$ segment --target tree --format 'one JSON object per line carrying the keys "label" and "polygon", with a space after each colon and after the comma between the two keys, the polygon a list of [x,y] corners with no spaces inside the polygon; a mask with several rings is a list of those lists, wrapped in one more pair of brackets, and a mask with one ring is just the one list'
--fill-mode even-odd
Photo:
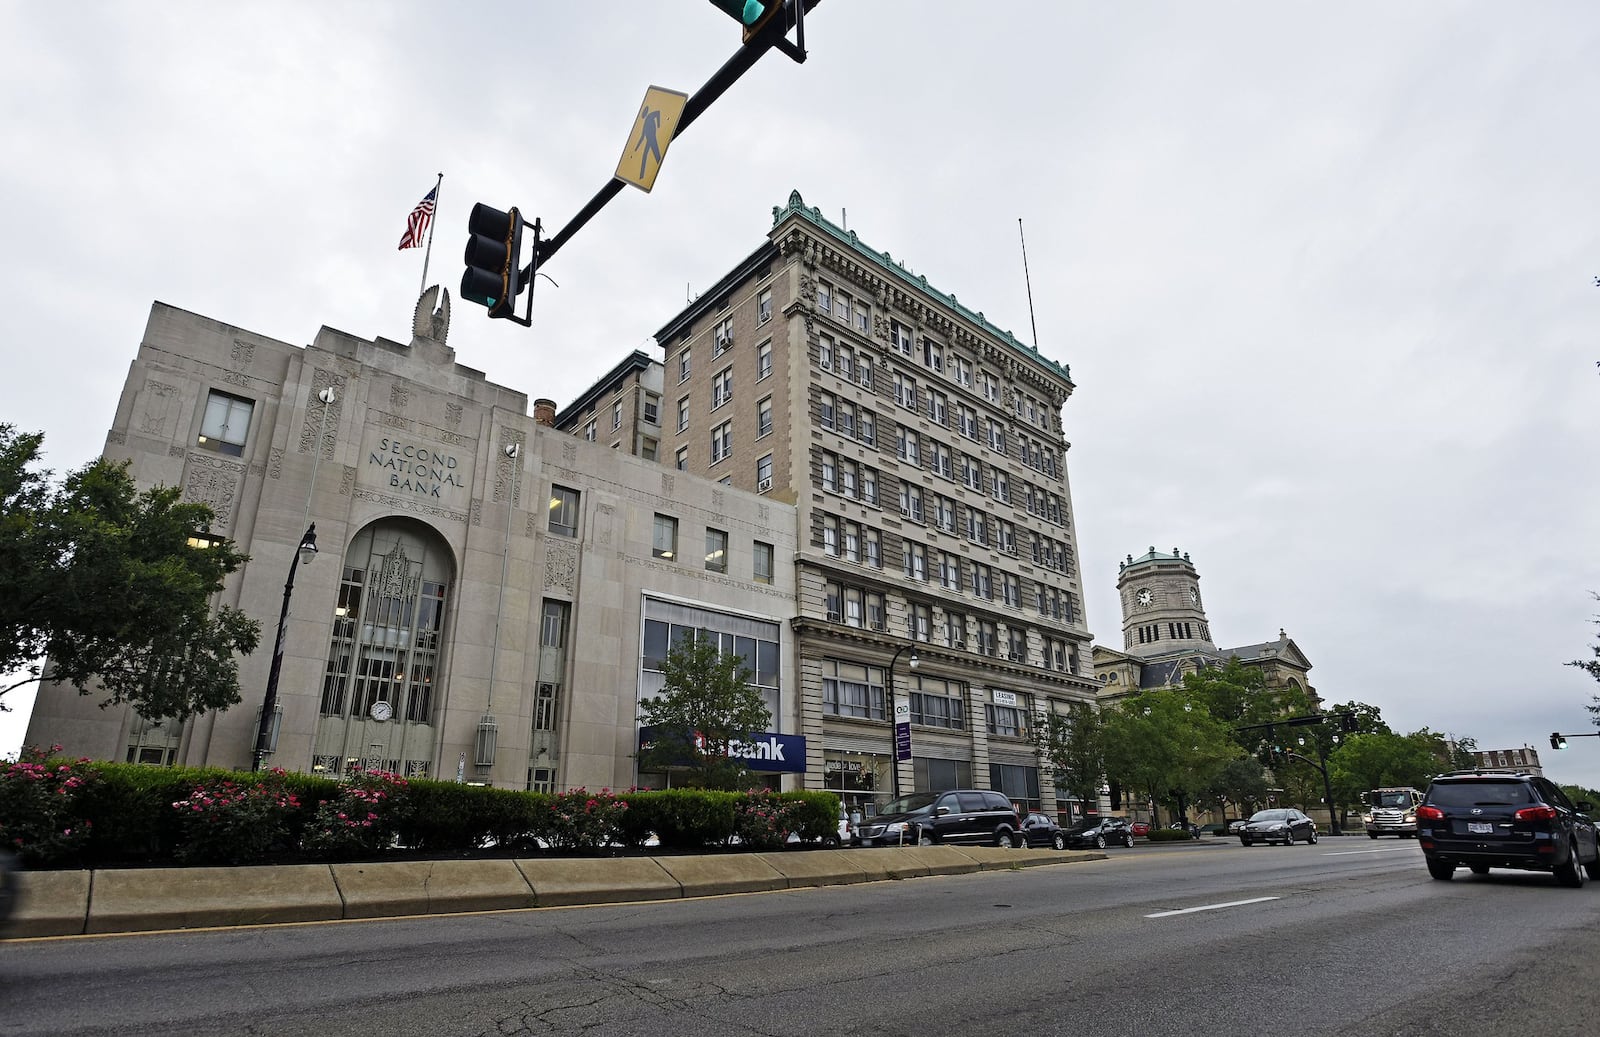
{"label": "tree", "polygon": [[1087,805],[1096,804],[1105,773],[1104,722],[1098,710],[1088,702],[1070,702],[1067,714],[1053,712],[1040,714],[1028,733],[1042,765],[1054,776],[1056,786]]}
{"label": "tree", "polygon": [[1226,762],[1199,794],[1198,801],[1208,808],[1215,807],[1226,816],[1230,804],[1240,816],[1246,816],[1245,806],[1264,802],[1270,790],[1266,772],[1260,762],[1252,756],[1242,756]]}
{"label": "tree", "polygon": [[1336,798],[1346,802],[1360,802],[1370,789],[1389,786],[1425,788],[1432,776],[1441,770],[1440,757],[1443,747],[1441,738],[1424,729],[1410,735],[1399,735],[1390,731],[1353,735],[1329,756],[1329,771]]}
{"label": "tree", "polygon": [[42,434],[20,434],[0,423],[0,673],[26,672],[26,678],[0,689],[0,709],[6,693],[37,680],[71,683],[80,693],[105,692],[104,704],[129,703],[145,718],[179,718],[239,703],[237,656],[252,653],[259,643],[259,624],[237,610],[211,601],[247,557],[222,540],[200,549],[190,541],[215,518],[208,505],[182,501],[178,489],[160,486],[139,493],[124,463],[101,458],[68,475],[59,488],[51,483],[51,473],[37,468]]}
{"label": "tree", "polygon": [[[1575,660],[1565,664],[1583,670],[1596,680],[1600,682],[1600,637],[1591,648],[1594,658],[1587,660]],[[1590,713],[1595,726],[1600,727],[1600,695],[1591,696],[1591,701],[1585,708]],[[1595,625],[1600,626],[1600,615],[1591,619]],[[1600,601],[1600,594],[1592,594],[1596,599]]]}
{"label": "tree", "polygon": [[640,724],[653,728],[653,741],[638,754],[640,770],[665,770],[686,772],[685,784],[714,789],[736,790],[747,784],[748,771],[740,759],[729,757],[730,746],[770,727],[770,712],[759,691],[749,683],[750,671],[735,654],[723,654],[713,640],[699,635],[678,640],[669,650],[661,666],[665,679],[662,693],[640,702]]}
{"label": "tree", "polygon": [[1184,812],[1188,799],[1204,790],[1227,761],[1242,755],[1227,724],[1211,716],[1203,705],[1198,707],[1179,690],[1160,690],[1131,696],[1110,712],[1105,721],[1105,764],[1108,777],[1128,787],[1146,791],[1154,802],[1172,802],[1179,813]]}

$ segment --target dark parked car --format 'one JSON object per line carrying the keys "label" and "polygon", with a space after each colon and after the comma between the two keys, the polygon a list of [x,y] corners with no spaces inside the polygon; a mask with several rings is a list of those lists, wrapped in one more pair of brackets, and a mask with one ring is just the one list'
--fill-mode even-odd
{"label": "dark parked car", "polygon": [[1199,839],[1202,834],[1201,826],[1195,823],[1184,820],[1173,821],[1168,827],[1172,830],[1187,832],[1192,839]]}
{"label": "dark parked car", "polygon": [[1010,801],[1001,793],[988,790],[951,790],[953,791],[916,793],[892,800],[874,817],[864,821],[857,830],[856,845],[867,847],[905,844],[970,843],[1012,847],[1021,845],[1020,820]]}
{"label": "dark parked car", "polygon": [[1551,872],[1561,885],[1580,888],[1588,877],[1600,879],[1600,842],[1595,825],[1585,813],[1594,808],[1587,800],[1575,804],[1548,779],[1528,774],[1458,772],[1434,778],[1417,812],[1417,834],[1430,875],[1437,880],[1449,880],[1460,865],[1481,876],[1494,867]]}
{"label": "dark parked car", "polygon": [[1047,815],[1039,812],[1031,812],[1022,819],[1020,832],[1025,846],[1048,846],[1060,850],[1066,847],[1065,833],[1057,823]]}
{"label": "dark parked car", "polygon": [[1254,842],[1280,843],[1287,846],[1298,840],[1313,844],[1318,842],[1319,837],[1315,821],[1296,808],[1274,808],[1255,812],[1243,825],[1239,826],[1237,833],[1243,846],[1251,846]]}
{"label": "dark parked car", "polygon": [[1102,849],[1112,843],[1131,847],[1135,844],[1131,825],[1125,818],[1112,816],[1083,818],[1064,831],[1067,845],[1078,848],[1091,847]]}

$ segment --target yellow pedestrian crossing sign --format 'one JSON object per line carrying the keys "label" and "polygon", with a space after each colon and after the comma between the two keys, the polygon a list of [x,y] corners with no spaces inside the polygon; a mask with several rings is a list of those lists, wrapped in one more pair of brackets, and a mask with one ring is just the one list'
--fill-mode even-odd
{"label": "yellow pedestrian crossing sign", "polygon": [[648,89],[615,174],[616,178],[633,185],[648,193],[651,189],[687,101],[689,95],[652,85]]}

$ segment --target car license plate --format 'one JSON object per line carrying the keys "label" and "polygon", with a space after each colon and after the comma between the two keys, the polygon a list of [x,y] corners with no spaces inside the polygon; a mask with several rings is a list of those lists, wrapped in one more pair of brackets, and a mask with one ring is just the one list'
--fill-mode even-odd
{"label": "car license plate", "polygon": [[1488,822],[1468,822],[1468,832],[1471,834],[1492,834],[1494,825]]}

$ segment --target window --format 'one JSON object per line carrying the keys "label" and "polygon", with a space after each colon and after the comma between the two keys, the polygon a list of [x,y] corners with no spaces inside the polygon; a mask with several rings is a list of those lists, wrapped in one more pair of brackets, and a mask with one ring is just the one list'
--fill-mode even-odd
{"label": "window", "polygon": [[1022,663],[1027,662],[1027,638],[1026,631],[1016,626],[1008,627],[1009,657],[1010,661]]}
{"label": "window", "polygon": [[687,429],[689,424],[689,396],[684,396],[678,401],[677,408],[677,431],[681,433]]}
{"label": "window", "polygon": [[832,304],[832,288],[827,282],[819,281],[817,287],[816,305],[818,311],[824,314],[831,314]]}
{"label": "window", "polygon": [[910,603],[907,607],[907,636],[914,640],[925,642],[931,641],[931,608],[928,604]]}
{"label": "window", "polygon": [[967,537],[973,542],[988,547],[988,520],[986,515],[978,509],[968,507],[967,512]]}
{"label": "window", "polygon": [[1010,504],[1011,498],[1008,475],[999,468],[995,468],[993,474],[993,496],[999,502]]}
{"label": "window", "polygon": [[843,323],[849,324],[851,317],[851,297],[843,292],[838,292],[835,297],[834,304],[834,316]]}
{"label": "window", "polygon": [[714,335],[714,349],[713,356],[720,355],[733,345],[733,322],[731,316],[720,321],[716,327]]}
{"label": "window", "polygon": [[957,409],[957,427],[960,435],[975,442],[978,437],[978,419],[976,409],[964,404]]}
{"label": "window", "polygon": [[958,556],[948,552],[940,552],[940,583],[946,589],[959,592],[962,588],[961,564]]}
{"label": "window", "polygon": [[834,344],[832,339],[826,336],[822,336],[819,341],[818,362],[821,369],[825,371],[833,371],[834,363]]}
{"label": "window", "polygon": [[242,456],[254,407],[253,401],[212,390],[208,396],[197,444],[208,449],[233,456]]}
{"label": "window", "polygon": [[835,424],[836,398],[832,393],[818,393],[818,423],[823,429],[834,430]]}
{"label": "window", "polygon": [[879,630],[883,629],[884,597],[882,593],[838,581],[830,580],[824,585],[829,619],[859,629],[869,628]]}
{"label": "window", "polygon": [[922,355],[924,365],[930,369],[939,373],[943,373],[943,355],[942,346],[930,339],[924,337]]}
{"label": "window", "polygon": [[753,575],[755,582],[770,585],[774,582],[774,548],[772,544],[759,541],[754,541],[753,546]]}
{"label": "window", "polygon": [[612,421],[611,428],[613,432],[621,428],[622,421],[622,413],[623,409],[621,401],[618,401],[613,403],[612,414]]}
{"label": "window", "polygon": [[948,425],[948,400],[944,393],[933,390],[929,390],[928,395],[928,415],[931,421],[941,426]]}
{"label": "window", "polygon": [[992,403],[998,403],[1000,398],[997,377],[987,372],[981,372],[980,379],[982,393],[985,399]]}
{"label": "window", "polygon": [[550,494],[548,531],[567,537],[576,537],[577,531],[579,500],[579,492],[559,485],[554,485]]}
{"label": "window", "polygon": [[988,431],[988,443],[990,448],[1004,454],[1006,450],[1006,439],[1004,427],[998,420],[990,418],[987,423]]}
{"label": "window", "polygon": [[[881,541],[879,531],[869,528],[864,531],[865,563],[873,568],[882,569]],[[874,629],[883,629],[881,623]]]}
{"label": "window", "polygon": [[951,611],[946,611],[946,642],[949,647],[956,650],[964,650],[966,646],[966,617],[960,613]]}
{"label": "window", "polygon": [[758,347],[757,358],[757,365],[758,381],[765,378],[771,374],[772,366],[772,351],[771,342],[767,341]]}
{"label": "window", "polygon": [[584,439],[591,442],[595,442],[597,438],[597,429],[595,419],[590,419],[586,424],[583,435]]}
{"label": "window", "polygon": [[956,529],[956,508],[954,499],[936,493],[934,507],[934,521],[936,526],[945,532],[954,533]]}
{"label": "window", "polygon": [[958,730],[964,729],[964,688],[961,684],[916,674],[910,678],[911,691],[909,697],[912,723]]}
{"label": "window", "polygon": [[853,381],[855,377],[855,357],[853,352],[849,347],[841,346],[837,349],[836,364],[836,373],[843,379],[847,381]]}
{"label": "window", "polygon": [[1020,738],[1027,736],[1027,695],[1020,693],[1011,693],[994,689],[990,694],[997,699],[1004,699],[1016,704],[1008,705],[998,702],[985,703],[986,724],[989,735]]}
{"label": "window", "polygon": [[658,441],[650,437],[641,437],[640,456],[647,460],[656,460],[658,455]]}
{"label": "window", "polygon": [[676,518],[656,513],[654,520],[652,557],[670,560],[675,559],[676,555],[678,523]]}
{"label": "window", "polygon": [[967,455],[962,455],[962,482],[969,489],[981,491],[982,487],[982,465],[974,458]]}
{"label": "window", "polygon": [[920,467],[920,441],[918,433],[904,426],[899,426],[897,435],[898,447],[898,455],[900,459],[914,466]]}
{"label": "window", "polygon": [[851,521],[845,521],[843,525],[844,542],[842,555],[845,559],[852,562],[860,562],[860,554],[861,528],[859,524]]}
{"label": "window", "polygon": [[1012,555],[1016,555],[1015,527],[1011,522],[998,518],[995,523],[997,538],[997,547],[1001,552]]}
{"label": "window", "polygon": [[993,600],[993,583],[992,570],[988,565],[980,563],[973,563],[973,590],[976,595],[986,600]]}
{"label": "window", "polygon": [[909,328],[897,321],[890,321],[891,345],[903,355],[908,357],[912,355],[914,346],[911,332]]}
{"label": "window", "polygon": [[713,379],[713,393],[712,410],[717,409],[731,401],[733,384],[733,373],[731,366],[717,373]]}
{"label": "window", "polygon": [[864,335],[868,333],[870,328],[870,307],[866,304],[858,301],[855,308],[854,323],[857,331]]}
{"label": "window", "polygon": [[773,454],[769,453],[758,459],[756,471],[758,492],[764,492],[770,488],[772,479],[773,467]]}
{"label": "window", "polygon": [[971,388],[972,383],[972,367],[970,361],[960,357],[951,357],[952,374],[956,382],[963,387]]}
{"label": "window", "polygon": [[660,398],[653,394],[646,393],[643,397],[642,409],[644,422],[654,425],[659,423],[659,408]]}
{"label": "window", "polygon": [[843,436],[854,438],[856,427],[856,408],[854,404],[846,400],[839,401],[837,421],[837,431]]}
{"label": "window", "polygon": [[[990,788],[998,791],[1008,800],[1017,804],[1023,812],[1040,810],[1041,802],[1037,767],[1031,766],[990,763]],[[1065,794],[1058,791],[1058,796]]]}
{"label": "window", "polygon": [[907,540],[902,540],[903,560],[903,573],[908,578],[920,581],[926,581],[926,546]]}
{"label": "window", "polygon": [[710,572],[727,573],[727,556],[728,536],[727,532],[707,527],[706,535],[705,569]]}
{"label": "window", "polygon": [[931,446],[930,466],[932,471],[944,478],[954,480],[953,461],[953,455],[951,449],[942,443],[934,442]]}
{"label": "window", "polygon": [[863,355],[859,360],[856,366],[856,383],[863,388],[871,389],[873,385],[873,366],[869,356]]}
{"label": "window", "polygon": [[820,460],[820,480],[822,488],[829,492],[838,492],[838,459],[836,455],[830,452],[822,452]]}
{"label": "window", "polygon": [[980,620],[977,628],[978,650],[981,654],[992,657],[997,654],[997,647],[996,626],[992,621]]}
{"label": "window", "polygon": [[870,410],[862,409],[859,413],[857,438],[861,442],[871,446],[875,445],[876,414]]}
{"label": "window", "polygon": [[824,712],[832,715],[880,720],[886,719],[885,708],[886,700],[883,676],[883,668],[852,663],[841,660],[824,658],[822,667]]}
{"label": "window", "polygon": [[764,323],[771,319],[773,312],[773,293],[771,287],[761,291],[758,296],[758,323]]}
{"label": "window", "polygon": [[689,348],[684,348],[679,355],[679,373],[678,380],[680,384],[687,380],[690,376],[691,372],[691,352]]}
{"label": "window", "polygon": [[1013,608],[1021,608],[1020,582],[1018,577],[1014,574],[1007,573],[1002,576],[1003,599],[1005,604]]}
{"label": "window", "polygon": [[677,470],[684,471],[688,469],[688,447],[684,446],[677,449],[675,456],[675,466]]}
{"label": "window", "polygon": [[716,464],[731,454],[731,435],[732,421],[726,421],[716,427],[711,434],[711,464]]}
{"label": "window", "polygon": [[908,483],[901,483],[900,508],[902,515],[920,524],[923,520],[923,497],[921,488]]}
{"label": "window", "polygon": [[918,409],[918,398],[916,380],[901,373],[897,372],[895,376],[895,397],[897,402],[901,407],[914,411]]}
{"label": "window", "polygon": [[839,521],[837,517],[832,515],[824,515],[822,532],[823,550],[825,554],[831,557],[837,557],[839,552],[838,544],[839,536]]}

